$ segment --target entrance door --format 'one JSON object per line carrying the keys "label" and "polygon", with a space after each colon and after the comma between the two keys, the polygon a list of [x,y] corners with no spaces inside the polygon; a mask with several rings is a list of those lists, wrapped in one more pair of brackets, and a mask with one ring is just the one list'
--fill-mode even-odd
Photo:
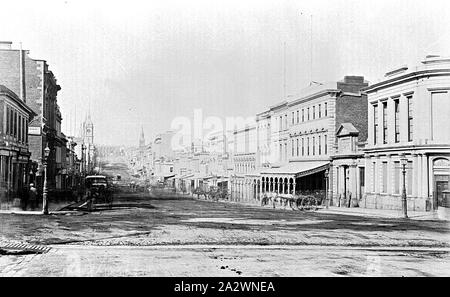
{"label": "entrance door", "polygon": [[359,181],[360,179],[359,186],[359,199],[362,199],[365,189],[365,169],[364,167],[360,167],[359,170]]}
{"label": "entrance door", "polygon": [[[448,205],[448,202],[444,199],[448,197],[444,196],[444,191],[450,190],[449,189],[449,184],[448,180],[442,181],[444,180],[437,180],[435,185],[436,193],[434,201],[434,209],[437,209],[437,207],[450,207],[450,205]],[[445,176],[443,177],[447,178],[449,177]]]}
{"label": "entrance door", "polygon": [[438,158],[433,161],[433,165],[434,185],[435,186],[433,196],[433,209],[435,210],[439,207],[450,207],[449,202],[450,197],[450,193],[448,192],[449,188],[450,178],[450,160],[445,158]]}

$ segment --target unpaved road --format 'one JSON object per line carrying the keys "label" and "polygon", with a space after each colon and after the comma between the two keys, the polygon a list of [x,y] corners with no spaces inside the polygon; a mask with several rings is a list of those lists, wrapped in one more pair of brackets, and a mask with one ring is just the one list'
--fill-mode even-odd
{"label": "unpaved road", "polygon": [[449,250],[422,250],[414,249],[390,250],[327,247],[275,246],[268,247],[254,246],[199,246],[116,247],[82,246],[54,246],[51,251],[42,255],[9,257],[8,262],[0,260],[0,270],[2,276],[157,276],[198,277],[221,276],[231,277],[238,276],[263,277],[278,276],[450,276],[450,263]]}
{"label": "unpaved road", "polygon": [[0,275],[53,276],[81,275],[98,276],[142,275],[155,276],[289,276],[329,275],[434,276],[450,276],[449,254],[450,244],[450,227],[447,221],[409,220],[354,216],[316,212],[302,212],[196,200],[188,197],[162,196],[135,194],[117,196],[113,208],[91,213],[67,213],[48,216],[0,214],[0,247],[7,243],[21,243],[51,246],[49,253],[24,255],[0,255]]}

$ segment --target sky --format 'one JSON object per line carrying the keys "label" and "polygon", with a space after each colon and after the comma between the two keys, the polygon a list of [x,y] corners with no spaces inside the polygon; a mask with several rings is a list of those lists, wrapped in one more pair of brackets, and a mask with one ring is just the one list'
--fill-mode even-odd
{"label": "sky", "polygon": [[170,129],[172,120],[178,117],[192,117],[195,109],[201,108],[204,116],[233,117],[248,117],[260,112],[307,87],[311,80],[321,82],[341,80],[345,75],[363,75],[369,82],[376,82],[388,71],[404,64],[417,65],[428,54],[450,56],[450,0],[418,0],[321,0],[309,1],[228,0],[224,1],[204,0],[107,1],[93,0],[47,0],[33,1],[23,0],[2,2],[1,11],[0,40],[12,41],[14,47],[28,49],[32,58],[46,60],[62,88],[57,97],[63,117],[63,132],[67,135],[77,134],[81,122],[89,112],[95,127],[95,143],[111,145],[137,145],[142,126],[148,143],[158,133]]}

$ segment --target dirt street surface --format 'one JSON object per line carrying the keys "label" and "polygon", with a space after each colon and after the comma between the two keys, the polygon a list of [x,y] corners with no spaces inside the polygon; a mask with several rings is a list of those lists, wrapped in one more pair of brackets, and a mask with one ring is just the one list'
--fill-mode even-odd
{"label": "dirt street surface", "polygon": [[[74,212],[62,212],[47,216],[19,214],[0,214],[0,248],[22,245],[35,248],[21,254],[6,252],[0,253],[0,275],[23,276],[121,276],[125,275],[172,276],[304,276],[319,275],[450,276],[450,227],[448,221],[430,220],[410,220],[355,216],[318,212],[305,212],[200,200],[185,196],[138,194],[116,195],[112,209],[101,209],[92,213]],[[49,250],[42,253],[37,248],[45,245]]]}

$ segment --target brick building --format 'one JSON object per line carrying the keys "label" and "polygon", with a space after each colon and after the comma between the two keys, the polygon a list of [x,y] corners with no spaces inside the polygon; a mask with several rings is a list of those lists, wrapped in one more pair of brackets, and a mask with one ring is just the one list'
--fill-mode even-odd
{"label": "brick building", "polygon": [[[257,158],[261,171],[261,178],[258,192],[297,193],[307,191],[325,191],[325,179],[326,173],[330,167],[331,157],[335,152],[337,145],[336,131],[345,123],[351,123],[359,131],[358,140],[363,141],[367,136],[367,96],[361,93],[361,89],[369,85],[362,76],[345,76],[342,81],[323,84],[316,83],[305,89],[292,100],[284,101],[257,115],[258,139],[258,146]],[[330,171],[330,178],[333,178],[334,171]]]}
{"label": "brick building", "polygon": [[57,123],[63,119],[58,114],[57,93],[61,88],[57,83],[56,79],[45,60],[33,59],[29,57],[29,50],[13,49],[10,42],[0,42],[0,84],[4,85],[18,95],[20,99],[34,111],[37,115],[29,124],[28,136],[32,162],[40,168],[31,179],[36,181],[38,188],[42,187],[43,179],[42,166],[43,151],[47,144],[51,150],[48,160],[48,185],[50,189],[54,189],[56,185],[57,167],[57,149],[66,145],[62,142],[58,141],[57,130]]}
{"label": "brick building", "polygon": [[13,206],[17,207],[24,206],[23,193],[29,181],[28,173],[30,169],[29,163],[30,153],[28,149],[28,143],[29,139],[27,134],[29,121],[35,114],[16,94],[3,85],[0,85],[0,167],[0,209],[4,209]]}

